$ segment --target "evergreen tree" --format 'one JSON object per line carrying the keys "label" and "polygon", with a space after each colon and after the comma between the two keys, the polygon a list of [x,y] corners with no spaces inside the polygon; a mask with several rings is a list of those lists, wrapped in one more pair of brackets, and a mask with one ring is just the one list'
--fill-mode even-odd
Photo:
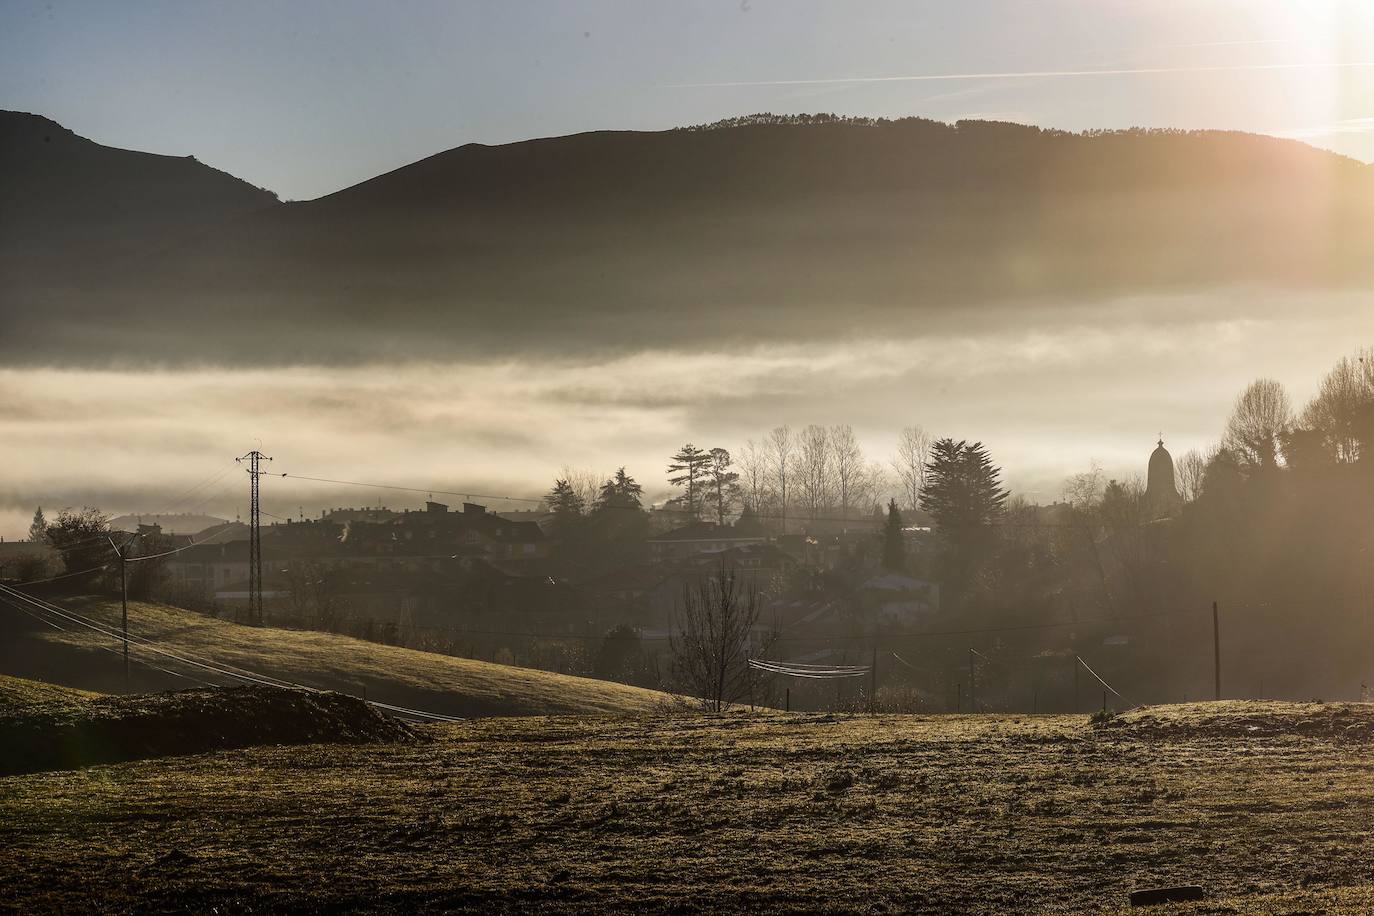
{"label": "evergreen tree", "polygon": [[643,488],[621,466],[614,476],[603,483],[600,490],[596,506],[597,511],[614,510],[636,510],[642,508],[642,498]]}
{"label": "evergreen tree", "polygon": [[708,480],[708,489],[704,502],[712,508],[719,524],[724,525],[726,517],[739,498],[739,473],[731,470],[732,460],[729,452],[722,448],[712,448],[709,453],[710,462],[707,468]]}
{"label": "evergreen tree", "polygon": [[687,514],[693,519],[699,517],[702,500],[702,486],[708,478],[708,468],[712,460],[710,453],[688,443],[681,448],[671,459],[667,470],[670,475],[669,484],[684,488],[684,504]]}
{"label": "evergreen tree", "polygon": [[582,498],[567,479],[558,479],[545,498],[546,502],[553,517],[553,526],[554,534],[559,537],[567,537],[576,527],[583,514],[584,506]]}
{"label": "evergreen tree", "polygon": [[28,533],[28,539],[31,543],[40,544],[46,544],[48,541],[48,526],[41,507],[38,507],[35,512]]}
{"label": "evergreen tree", "polygon": [[883,536],[883,546],[882,565],[885,570],[896,572],[905,572],[906,562],[903,538],[903,522],[896,500],[892,498],[889,502]]}
{"label": "evergreen tree", "polygon": [[989,551],[994,540],[991,524],[1001,517],[1008,494],[1000,485],[1000,468],[996,467],[981,442],[970,443],[944,438],[934,443],[926,470],[926,479],[920,491],[921,507],[931,515],[946,546],[949,573],[957,579],[966,579],[974,573]]}

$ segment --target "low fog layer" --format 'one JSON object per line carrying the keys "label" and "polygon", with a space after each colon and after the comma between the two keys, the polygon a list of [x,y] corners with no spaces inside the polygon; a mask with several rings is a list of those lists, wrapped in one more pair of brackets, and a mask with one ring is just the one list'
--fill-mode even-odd
{"label": "low fog layer", "polygon": [[[1374,337],[1374,314],[1359,296],[1233,293],[1099,302],[1090,321],[1073,322],[1042,309],[1043,320],[982,332],[790,345],[737,345],[713,350],[657,349],[595,359],[538,358],[278,368],[124,369],[25,368],[0,371],[0,460],[6,465],[0,532],[10,539],[23,534],[35,506],[96,505],[110,512],[202,511],[230,516],[246,507],[246,485],[235,472],[173,505],[180,493],[220,471],[259,440],[279,472],[488,494],[540,496],[564,465],[607,474],[624,464],[656,499],[665,495],[665,457],[684,441],[734,450],[778,424],[852,423],[872,461],[887,461],[901,427],[916,423],[936,434],[985,440],[1013,488],[1042,503],[1058,498],[1062,479],[1098,460],[1114,476],[1138,475],[1160,431],[1175,454],[1216,441],[1235,395],[1257,375],[1278,378],[1303,402],[1333,362]],[[264,508],[280,517],[337,505],[416,505],[425,496],[291,481],[269,480]],[[495,508],[529,508],[526,504],[490,501]]]}

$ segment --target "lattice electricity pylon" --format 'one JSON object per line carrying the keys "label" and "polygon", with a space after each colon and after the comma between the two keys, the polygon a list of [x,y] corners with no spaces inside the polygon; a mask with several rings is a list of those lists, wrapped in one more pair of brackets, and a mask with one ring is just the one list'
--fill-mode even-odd
{"label": "lattice electricity pylon", "polygon": [[249,568],[249,624],[261,627],[263,620],[261,536],[260,527],[260,462],[273,460],[256,449],[236,459],[237,462],[249,461],[248,473],[250,477],[250,545]]}

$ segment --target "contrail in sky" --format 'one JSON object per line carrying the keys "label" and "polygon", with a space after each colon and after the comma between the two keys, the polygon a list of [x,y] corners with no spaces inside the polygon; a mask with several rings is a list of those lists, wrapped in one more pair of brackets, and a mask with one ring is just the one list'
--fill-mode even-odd
{"label": "contrail in sky", "polygon": [[994,72],[867,77],[850,77],[668,84],[661,88],[711,88],[909,82],[1051,78],[1066,78],[1133,75],[1186,74],[1264,71],[1360,69],[1374,67],[1374,62],[1346,62],[1342,63],[1289,63],[1210,66],[1160,67],[1070,70]]}
{"label": "contrail in sky", "polygon": [[1243,46],[1277,44],[1291,44],[1291,39],[1272,38],[1270,39],[1248,39],[1182,43],[1161,46],[1168,48],[1190,48],[1213,47]]}

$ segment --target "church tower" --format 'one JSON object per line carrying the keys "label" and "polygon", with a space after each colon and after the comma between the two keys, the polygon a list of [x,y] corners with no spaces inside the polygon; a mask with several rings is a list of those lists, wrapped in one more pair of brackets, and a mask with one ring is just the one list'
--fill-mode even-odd
{"label": "church tower", "polygon": [[1149,459],[1147,475],[1146,506],[1151,519],[1169,518],[1178,515],[1182,506],[1182,498],[1177,489],[1174,464],[1170,453],[1166,450],[1161,436],[1155,449]]}

